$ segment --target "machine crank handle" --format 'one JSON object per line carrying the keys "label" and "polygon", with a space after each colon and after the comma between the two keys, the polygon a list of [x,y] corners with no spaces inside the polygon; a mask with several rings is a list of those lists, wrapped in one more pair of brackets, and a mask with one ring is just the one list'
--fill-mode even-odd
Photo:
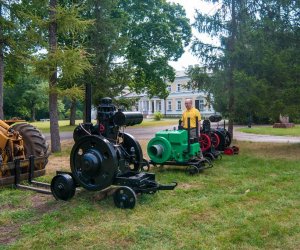
{"label": "machine crank handle", "polygon": [[170,184],[158,184],[157,190],[174,190],[177,185],[178,185],[177,182],[174,182]]}

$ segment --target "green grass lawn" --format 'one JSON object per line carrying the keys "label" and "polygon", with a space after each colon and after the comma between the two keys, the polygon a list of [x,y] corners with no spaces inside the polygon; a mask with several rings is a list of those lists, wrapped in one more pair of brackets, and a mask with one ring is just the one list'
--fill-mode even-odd
{"label": "green grass lawn", "polygon": [[[70,126],[69,123],[70,123],[69,120],[60,120],[59,123],[59,127],[61,132],[66,131],[74,131],[75,127],[84,121],[81,120],[76,120],[76,126]],[[36,127],[44,133],[49,133],[50,131],[50,122],[48,121],[43,122],[37,121],[39,122],[32,122],[31,124]]]}
{"label": "green grass lawn", "polygon": [[[5,188],[0,189],[0,249],[163,249],[299,249],[300,243],[300,170],[299,166],[300,156],[300,144],[279,144],[273,145],[261,143],[239,142],[240,150],[240,155],[230,156],[224,156],[222,160],[215,161],[213,168],[195,176],[186,175],[182,169],[150,169],[156,172],[157,180],[162,183],[169,183],[175,180],[180,184],[174,191],[162,191],[152,195],[143,195],[138,197],[138,203],[133,210],[122,210],[115,207],[111,196],[99,201],[97,192],[81,191],[69,202],[56,201],[51,197],[32,192]],[[62,158],[51,156],[48,169],[54,161],[62,162]],[[44,179],[50,181],[52,176],[48,175]],[[144,148],[147,142],[141,142]]]}
{"label": "green grass lawn", "polygon": [[274,128],[271,126],[254,126],[251,128],[242,128],[238,129],[238,131],[246,133],[261,134],[265,134],[279,136],[300,136],[300,125],[296,125],[295,127],[291,128]]}
{"label": "green grass lawn", "polygon": [[[163,119],[159,121],[155,121],[154,119],[144,119],[142,123],[138,125],[135,125],[135,127],[145,127],[158,126],[177,125],[178,123],[178,119]],[[78,124],[84,122],[81,120],[76,120],[76,126],[70,126],[68,120],[61,120],[63,121],[59,121],[59,125],[60,129],[61,132],[68,131],[74,131],[75,128]],[[44,133],[49,133],[50,131],[50,121],[42,122],[38,121],[40,122],[35,122],[31,123],[31,124],[39,129]],[[93,121],[93,124],[96,124],[96,121]]]}

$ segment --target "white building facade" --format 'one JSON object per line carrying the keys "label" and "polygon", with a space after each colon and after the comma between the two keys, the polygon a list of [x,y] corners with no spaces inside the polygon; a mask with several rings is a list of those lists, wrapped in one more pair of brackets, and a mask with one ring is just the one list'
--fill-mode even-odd
{"label": "white building facade", "polygon": [[189,79],[187,75],[180,71],[181,72],[176,72],[176,76],[173,83],[169,83],[167,87],[170,94],[165,100],[157,97],[150,98],[145,94],[128,93],[123,96],[125,98],[129,98],[138,97],[139,99],[135,106],[135,110],[142,112],[145,117],[151,117],[155,112],[159,112],[168,117],[180,117],[185,109],[184,103],[186,98],[191,98],[193,101],[193,106],[200,110],[202,117],[207,117],[215,113],[213,108],[207,101],[207,93],[187,89],[187,83]]}

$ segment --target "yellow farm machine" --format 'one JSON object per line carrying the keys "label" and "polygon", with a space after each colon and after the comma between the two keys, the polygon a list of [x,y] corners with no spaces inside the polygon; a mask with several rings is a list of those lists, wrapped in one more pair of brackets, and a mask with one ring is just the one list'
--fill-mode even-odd
{"label": "yellow farm machine", "polygon": [[30,157],[34,157],[34,164],[32,174],[32,178],[44,175],[45,173],[45,167],[47,163],[49,154],[48,153],[48,145],[45,138],[37,128],[21,120],[0,120],[0,186],[10,185],[15,183],[16,167],[16,160],[20,166],[20,180],[28,179],[29,168],[30,164]]}

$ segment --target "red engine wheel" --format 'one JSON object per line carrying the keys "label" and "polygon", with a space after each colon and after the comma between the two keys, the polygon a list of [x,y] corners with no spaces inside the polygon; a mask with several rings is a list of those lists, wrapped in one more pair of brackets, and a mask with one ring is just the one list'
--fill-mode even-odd
{"label": "red engine wheel", "polygon": [[201,151],[204,152],[208,150],[211,146],[211,141],[209,136],[205,134],[201,133],[199,138],[199,142],[201,147]]}
{"label": "red engine wheel", "polygon": [[210,136],[211,140],[211,142],[215,149],[216,148],[218,147],[220,143],[220,139],[218,135],[218,134],[213,132],[213,133],[210,134],[211,138]]}

